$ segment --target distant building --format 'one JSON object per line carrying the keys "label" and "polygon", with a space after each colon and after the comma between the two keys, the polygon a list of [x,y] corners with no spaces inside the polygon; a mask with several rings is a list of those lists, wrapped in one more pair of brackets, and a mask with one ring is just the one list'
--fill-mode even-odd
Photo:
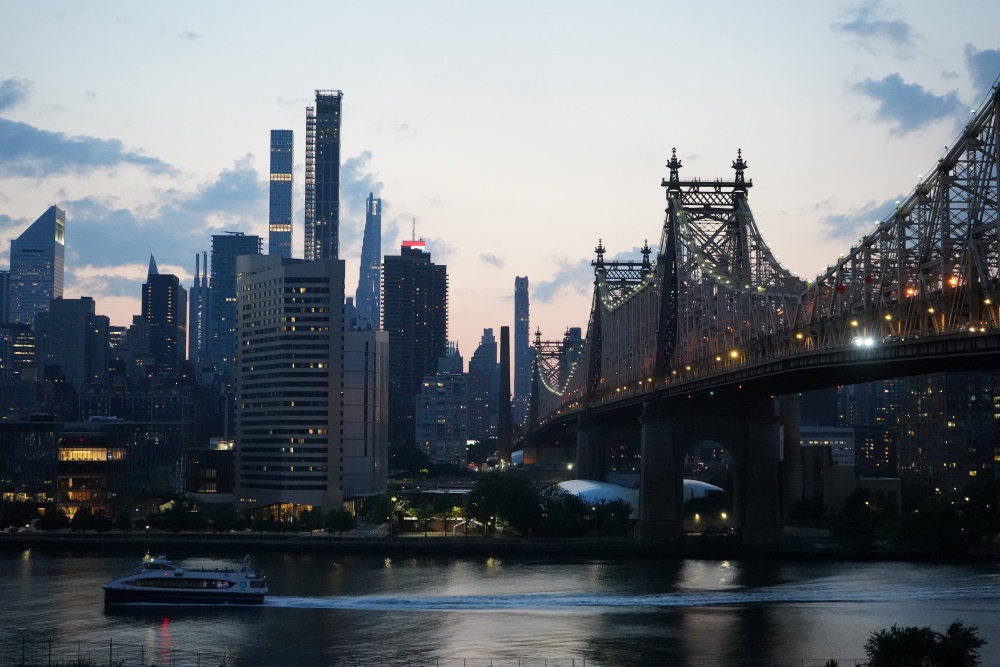
{"label": "distant building", "polygon": [[36,418],[16,421],[0,421],[0,473],[0,501],[7,503],[24,503],[33,509],[54,502],[57,455],[57,445],[63,424],[50,418]]}
{"label": "distant building", "polygon": [[386,490],[387,483],[389,434],[388,429],[388,397],[389,333],[372,329],[345,331],[343,371],[344,384],[343,425],[343,487],[345,500],[352,500],[379,494]]}
{"label": "distant building", "polygon": [[4,324],[9,322],[8,295],[10,273],[7,271],[0,271],[0,324]]}
{"label": "distant building", "polygon": [[468,439],[483,441],[497,438],[497,431],[499,416],[499,406],[500,368],[497,361],[498,347],[492,328],[485,328],[480,343],[469,362],[468,385]]}
{"label": "distant building", "polygon": [[209,359],[217,374],[230,379],[234,374],[233,360],[236,351],[237,331],[237,257],[249,255],[262,255],[262,239],[258,236],[232,232],[228,232],[224,234],[212,236],[211,261],[211,281],[209,289],[209,300],[208,339]]}
{"label": "distant building", "polygon": [[294,142],[294,134],[292,130],[270,130],[270,179],[269,202],[269,233],[268,254],[284,257],[292,257],[292,229]]}
{"label": "distant building", "polygon": [[515,277],[514,311],[514,380],[513,417],[515,425],[523,425],[527,419],[530,400],[532,379],[532,362],[533,354],[530,345],[530,317],[529,282],[528,277]]}
{"label": "distant building", "polygon": [[344,499],[344,344],[342,305],[344,301],[344,262],[337,260],[304,261],[274,256],[244,256],[237,259],[239,326],[236,364],[237,412],[235,447],[236,476],[234,494],[238,508],[285,519],[312,506],[325,512],[340,506]]}
{"label": "distant building", "polygon": [[323,259],[337,259],[339,254],[340,169],[342,103],[343,93],[338,90],[316,90],[315,107],[307,107],[306,148],[304,258],[308,261]]}
{"label": "distant building", "polygon": [[469,439],[467,406],[468,402],[468,388],[466,376],[459,374],[436,374],[425,377],[416,398],[416,434],[417,446],[427,454],[432,463],[465,467],[467,460],[467,448]]}
{"label": "distant building", "polygon": [[65,212],[56,206],[52,206],[17,238],[11,241],[10,258],[10,272],[8,290],[8,320],[12,323],[33,325],[36,313],[47,311],[51,300],[63,297],[65,238]]}
{"label": "distant building", "polygon": [[825,448],[828,452],[829,458],[833,465],[851,467],[855,467],[855,436],[854,429],[849,427],[815,426],[802,423],[800,427],[800,443],[803,448],[812,447]]}
{"label": "distant building", "polygon": [[423,252],[423,241],[404,242],[399,256],[385,256],[383,264],[383,329],[389,333],[389,392],[390,444],[394,447],[414,447],[416,442],[414,416],[416,395],[425,376],[435,374],[438,358],[444,354],[447,344],[448,310],[448,287],[447,266],[432,263],[430,253]]}
{"label": "distant building", "polygon": [[187,328],[187,309],[186,292],[175,275],[159,273],[154,259],[151,254],[147,280],[143,285],[142,298],[142,320],[148,325],[149,351],[155,362],[158,373],[168,377],[177,375],[181,364],[186,358]]}
{"label": "distant building", "polygon": [[81,391],[88,385],[103,385],[107,382],[109,342],[108,338],[109,318],[95,314],[95,302],[90,296],[78,299],[53,299],[47,312],[40,312],[35,319],[36,358],[39,365],[54,367],[77,391]]}
{"label": "distant building", "polygon": [[193,283],[188,295],[189,312],[188,321],[188,359],[196,366],[208,362],[209,356],[209,332],[209,305],[208,264],[207,251],[196,255],[196,269]]}
{"label": "distant building", "polygon": [[232,441],[221,441],[216,439],[206,447],[192,447],[187,450],[185,461],[185,491],[188,496],[205,503],[224,504],[233,503],[233,483],[234,454]]}
{"label": "distant building", "polygon": [[381,297],[381,201],[370,193],[366,202],[366,218],[360,266],[360,273],[358,287],[356,293],[356,305],[359,328],[380,329]]}

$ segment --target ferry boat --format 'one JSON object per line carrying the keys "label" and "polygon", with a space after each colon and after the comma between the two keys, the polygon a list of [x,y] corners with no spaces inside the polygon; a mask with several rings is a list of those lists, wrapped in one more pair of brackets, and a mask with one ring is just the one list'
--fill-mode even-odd
{"label": "ferry boat", "polygon": [[262,572],[251,568],[249,555],[245,557],[238,569],[203,570],[185,568],[175,564],[162,555],[156,557],[146,557],[138,568],[127,575],[104,585],[105,604],[141,603],[261,605],[268,592],[266,580]]}

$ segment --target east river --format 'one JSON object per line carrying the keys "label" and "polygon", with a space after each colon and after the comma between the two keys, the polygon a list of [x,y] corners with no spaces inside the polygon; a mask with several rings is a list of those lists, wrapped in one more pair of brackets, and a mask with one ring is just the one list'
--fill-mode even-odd
{"label": "east river", "polygon": [[[486,665],[602,666],[761,664],[821,665],[829,658],[839,659],[842,666],[864,658],[863,645],[872,630],[891,626],[928,625],[941,632],[955,619],[977,627],[989,642],[981,652],[984,666],[1000,665],[1000,565],[767,561],[403,557],[322,553],[257,553],[253,562],[267,574],[271,594],[263,607],[137,606],[104,609],[102,585],[137,566],[141,553],[8,548],[0,551],[0,630],[4,643],[1,665],[15,665],[25,653],[39,662],[84,659],[97,663],[176,665],[428,665],[447,667]],[[180,553],[166,554],[187,567],[218,567],[238,560],[242,553],[228,552],[190,558]]]}

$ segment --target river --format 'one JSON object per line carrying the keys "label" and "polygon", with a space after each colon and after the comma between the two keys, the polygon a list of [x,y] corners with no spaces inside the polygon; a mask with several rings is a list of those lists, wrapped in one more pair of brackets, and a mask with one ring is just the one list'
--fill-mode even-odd
{"label": "river", "polygon": [[[942,632],[955,619],[977,627],[989,642],[981,652],[984,666],[1000,665],[1000,565],[709,560],[462,558],[260,553],[253,562],[267,574],[271,593],[264,606],[243,608],[140,606],[104,609],[101,585],[135,567],[141,554],[89,551],[10,549],[0,552],[0,631],[5,639],[0,666],[15,665],[23,653],[61,658],[166,665],[434,665],[439,667],[489,665],[601,666],[766,664],[820,665],[834,657],[842,666],[864,658],[864,644],[871,631],[893,625],[929,625]],[[243,555],[231,551],[185,559],[181,553],[167,554],[188,567],[228,565]]]}

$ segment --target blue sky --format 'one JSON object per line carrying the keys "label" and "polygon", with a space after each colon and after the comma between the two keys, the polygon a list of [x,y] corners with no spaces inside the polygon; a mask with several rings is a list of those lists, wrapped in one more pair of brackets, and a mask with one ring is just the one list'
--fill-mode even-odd
{"label": "blue sky", "polygon": [[0,0],[0,267],[7,267],[8,242],[53,202],[67,210],[67,297],[94,296],[99,311],[125,325],[136,312],[150,252],[189,287],[196,252],[210,249],[210,234],[233,230],[266,236],[269,129],[295,130],[296,197],[295,255],[301,256],[305,108],[318,88],[344,90],[342,257],[347,260],[348,295],[356,289],[365,198],[370,190],[384,199],[383,254],[397,253],[414,220],[434,259],[449,266],[451,335],[468,359],[485,327],[512,325],[514,276],[530,277],[533,321],[546,338],[560,338],[566,326],[586,327],[591,288],[590,260],[600,238],[611,255],[634,255],[645,239],[658,244],[664,205],[660,181],[674,146],[686,177],[729,177],[737,148],[742,148],[754,186],[749,199],[763,235],[787,267],[809,280],[861,237],[940,157],[1000,73],[1000,3],[974,2],[628,2],[312,2],[30,3]]}

